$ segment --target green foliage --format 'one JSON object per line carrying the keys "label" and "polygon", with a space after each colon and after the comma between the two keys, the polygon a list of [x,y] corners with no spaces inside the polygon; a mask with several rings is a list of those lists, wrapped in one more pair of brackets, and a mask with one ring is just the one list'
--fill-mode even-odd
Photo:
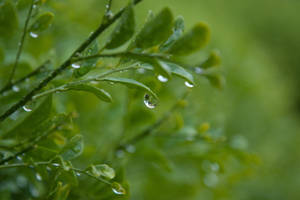
{"label": "green foliage", "polygon": [[0,35],[3,37],[12,37],[18,28],[18,17],[15,8],[10,0],[6,0],[0,3]]}
{"label": "green foliage", "polygon": [[46,12],[37,17],[37,18],[30,27],[29,30],[30,33],[31,31],[31,34],[35,34],[39,35],[39,34],[47,29],[52,23],[54,18],[54,14],[50,12]]}

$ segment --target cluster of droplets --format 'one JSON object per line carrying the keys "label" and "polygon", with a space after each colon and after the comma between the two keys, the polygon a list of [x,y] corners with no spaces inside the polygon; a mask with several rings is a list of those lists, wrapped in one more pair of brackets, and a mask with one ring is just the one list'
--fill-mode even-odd
{"label": "cluster of droplets", "polygon": [[144,97],[144,103],[146,106],[147,107],[151,109],[154,109],[157,105],[155,98],[147,94],[145,94]]}

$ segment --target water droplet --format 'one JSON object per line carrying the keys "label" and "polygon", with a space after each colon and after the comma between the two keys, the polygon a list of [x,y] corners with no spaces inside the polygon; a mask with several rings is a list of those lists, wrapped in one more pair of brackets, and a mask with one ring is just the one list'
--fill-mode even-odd
{"label": "water droplet", "polygon": [[51,170],[52,169],[48,166],[47,165],[46,170],[50,172]]}
{"label": "water droplet", "polygon": [[210,174],[206,174],[203,181],[204,181],[204,184],[209,187],[213,187],[216,186],[219,180],[218,176],[214,173],[208,173]]}
{"label": "water droplet", "polygon": [[37,33],[31,32],[28,34],[33,38],[37,38],[39,35]]}
{"label": "water droplet", "polygon": [[37,180],[40,181],[42,181],[42,178],[40,174],[39,173],[35,173],[37,174],[35,175]]}
{"label": "water droplet", "polygon": [[24,111],[29,112],[31,112],[33,110],[29,108],[30,107],[24,106],[22,107]]}
{"label": "water droplet", "polygon": [[117,150],[116,153],[116,157],[120,158],[124,157],[125,154],[123,150]]}
{"label": "water droplet", "polygon": [[33,197],[39,197],[40,194],[38,189],[33,185],[30,184],[30,192]]}
{"label": "water droplet", "polygon": [[193,88],[195,86],[193,84],[187,81],[185,81],[185,85],[190,88]]}
{"label": "water droplet", "polygon": [[22,157],[21,156],[17,156],[16,159],[20,161],[22,161]]}
{"label": "water droplet", "polygon": [[20,90],[21,89],[17,86],[15,84],[12,88],[13,91],[15,92],[19,92]]}
{"label": "water droplet", "polygon": [[144,74],[145,73],[145,69],[143,68],[138,68],[137,71],[139,74]]}
{"label": "water droplet", "polygon": [[80,64],[76,63],[73,63],[71,66],[73,67],[71,68],[78,69],[80,68]]}
{"label": "water droplet", "polygon": [[80,176],[82,175],[78,172],[76,172],[77,177],[78,176]]}
{"label": "water droplet", "polygon": [[144,103],[146,106],[147,107],[151,109],[154,109],[156,107],[156,103],[152,101],[154,101],[154,98],[147,94],[145,94],[144,99]]}
{"label": "water droplet", "polygon": [[52,163],[53,166],[57,167],[61,166],[57,163]]}
{"label": "water droplet", "polygon": [[126,194],[126,190],[122,187],[122,185],[116,182],[113,182],[111,186],[112,187],[112,191],[116,194],[121,195],[125,195]]}
{"label": "water droplet", "polygon": [[195,67],[194,71],[195,69],[195,73],[200,74],[203,72],[203,69],[199,67]]}
{"label": "water droplet", "polygon": [[127,145],[126,147],[126,151],[129,153],[134,153],[136,149],[134,145]]}
{"label": "water droplet", "polygon": [[217,172],[219,171],[219,167],[220,168],[218,163],[212,163],[211,166],[212,171]]}
{"label": "water droplet", "polygon": [[167,82],[168,80],[169,79],[161,75],[158,75],[157,77],[160,82]]}

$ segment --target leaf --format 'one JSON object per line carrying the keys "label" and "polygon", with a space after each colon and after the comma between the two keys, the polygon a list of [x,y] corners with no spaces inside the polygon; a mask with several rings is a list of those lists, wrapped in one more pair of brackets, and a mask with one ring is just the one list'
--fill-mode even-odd
{"label": "leaf", "polygon": [[[80,62],[80,68],[76,69],[74,69],[73,74],[75,78],[78,78],[83,76],[89,72],[95,67],[97,62],[99,58],[94,58],[92,59],[88,59],[84,61]],[[99,51],[99,47],[97,42],[96,41],[92,43],[88,49],[83,52],[81,56],[89,56],[97,54]]]}
{"label": "leaf", "polygon": [[173,43],[181,37],[184,31],[185,26],[184,25],[184,20],[182,16],[180,16],[175,20],[173,29],[173,33],[165,43],[160,46],[160,51],[164,51],[168,50]]}
{"label": "leaf", "polygon": [[213,51],[215,52],[211,52],[210,56],[200,65],[201,68],[206,69],[213,67],[218,66],[221,64],[221,59],[218,53],[219,52]]}
{"label": "leaf", "polygon": [[125,10],[123,13],[118,25],[117,26],[111,35],[111,36],[108,43],[106,44],[106,48],[109,49],[113,49],[118,47],[122,45],[128,41],[133,35],[135,30],[135,22],[133,5],[131,3]]}
{"label": "leaf", "polygon": [[51,111],[52,103],[52,96],[50,95],[35,109],[21,122],[11,130],[5,134],[11,137],[17,135],[20,137],[24,137],[24,138],[32,136],[32,134],[39,125],[46,120],[49,116]]}
{"label": "leaf", "polygon": [[29,33],[30,32],[37,34],[47,29],[52,23],[53,22],[54,14],[50,12],[46,12],[42,14],[41,14],[30,27],[29,29]]}
{"label": "leaf", "polygon": [[192,53],[200,49],[204,46],[205,46],[209,39],[210,35],[208,27],[204,23],[200,23],[195,26],[187,33],[174,42],[174,44],[169,48],[167,52],[174,55],[187,55]]}
{"label": "leaf", "polygon": [[193,75],[186,71],[185,69],[178,65],[174,63],[171,63],[167,62],[166,64],[169,66],[172,73],[173,74],[184,79],[190,83],[194,84],[194,80]]}
{"label": "leaf", "polygon": [[97,177],[101,177],[100,176],[104,177],[108,179],[113,179],[115,177],[115,173],[114,169],[110,167],[106,164],[100,164],[98,165],[92,165],[90,166],[90,170],[88,170],[92,173],[91,174]]}
{"label": "leaf", "polygon": [[69,184],[62,185],[64,184],[62,182],[58,182],[57,186],[55,190],[56,192],[54,200],[65,200],[67,199],[71,188]]}
{"label": "leaf", "polygon": [[159,44],[167,39],[171,33],[172,32],[173,16],[169,8],[164,8],[161,12],[154,17],[154,18],[147,21],[143,28],[138,34],[136,37],[135,43],[136,47],[145,49]]}
{"label": "leaf", "polygon": [[153,59],[152,63],[149,64],[152,64],[154,66],[154,70],[158,72],[156,73],[158,73],[170,79],[171,77],[171,70],[169,66],[164,62],[157,59]]}
{"label": "leaf", "polygon": [[74,135],[76,136],[72,137],[65,147],[63,149],[61,153],[62,157],[66,160],[70,160],[75,158],[79,156],[83,151],[84,146],[83,141],[82,135]]}
{"label": "leaf", "polygon": [[92,93],[101,100],[107,102],[112,102],[112,98],[110,94],[104,90],[96,87],[85,84],[80,84],[76,85],[70,85],[65,89],[72,90],[84,91]]}
{"label": "leaf", "polygon": [[98,81],[106,81],[110,82],[123,84],[129,87],[136,87],[144,90],[148,92],[157,99],[159,98],[157,96],[148,86],[144,85],[144,84],[132,79],[122,78],[106,77],[108,78],[101,79]]}
{"label": "leaf", "polygon": [[0,64],[3,63],[4,59],[5,59],[5,55],[3,50],[4,49],[0,48]]}
{"label": "leaf", "polygon": [[223,76],[219,74],[211,74],[213,75],[207,74],[209,75],[204,75],[209,81],[211,85],[218,89],[223,89],[223,88],[225,84],[225,80]]}
{"label": "leaf", "polygon": [[12,1],[5,1],[5,2],[0,4],[0,33],[1,37],[12,37],[16,31],[18,27],[18,18],[15,7],[13,5],[11,2]]}

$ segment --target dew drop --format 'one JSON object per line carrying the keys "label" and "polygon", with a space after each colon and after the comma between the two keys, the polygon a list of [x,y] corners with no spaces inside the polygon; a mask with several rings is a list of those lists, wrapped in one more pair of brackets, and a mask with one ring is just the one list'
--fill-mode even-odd
{"label": "dew drop", "polygon": [[37,180],[40,181],[42,181],[42,178],[40,174],[39,173],[35,173],[37,174],[35,175]]}
{"label": "dew drop", "polygon": [[116,194],[121,195],[125,195],[126,194],[126,190],[122,187],[122,185],[116,182],[113,182],[111,186],[112,187],[112,191]]}
{"label": "dew drop", "polygon": [[71,68],[78,69],[80,68],[80,64],[76,63],[73,63],[71,66],[73,67]]}
{"label": "dew drop", "polygon": [[52,163],[53,166],[57,167],[61,166],[57,163]]}
{"label": "dew drop", "polygon": [[22,107],[24,111],[29,112],[31,112],[33,110],[29,108],[30,107],[24,106]]}
{"label": "dew drop", "polygon": [[139,74],[144,74],[145,73],[145,69],[143,68],[138,68],[137,71]]}
{"label": "dew drop", "polygon": [[37,38],[39,35],[37,33],[31,32],[28,34],[33,38]]}
{"label": "dew drop", "polygon": [[14,85],[12,88],[13,91],[15,92],[19,92],[20,90],[20,88]]}
{"label": "dew drop", "polygon": [[17,156],[16,158],[18,161],[22,161],[22,157],[21,156]]}
{"label": "dew drop", "polygon": [[123,150],[119,150],[117,151],[116,152],[116,157],[121,158],[123,158],[125,154]]}
{"label": "dew drop", "polygon": [[194,71],[195,69],[195,73],[200,74],[203,72],[203,69],[199,67],[195,67]]}
{"label": "dew drop", "polygon": [[126,147],[126,151],[129,153],[134,153],[136,150],[135,146],[131,145],[127,145]]}
{"label": "dew drop", "polygon": [[153,102],[154,101],[153,97],[149,96],[151,95],[145,94],[144,99],[144,103],[146,106],[147,107],[151,109],[154,109],[156,106],[156,104],[157,103]]}
{"label": "dew drop", "polygon": [[160,82],[167,82],[168,80],[169,79],[161,75],[158,75],[157,78]]}
{"label": "dew drop", "polygon": [[195,86],[193,84],[187,81],[185,81],[185,85],[190,88],[193,88]]}
{"label": "dew drop", "polygon": [[77,177],[78,176],[80,176],[82,175],[78,172],[76,172]]}

